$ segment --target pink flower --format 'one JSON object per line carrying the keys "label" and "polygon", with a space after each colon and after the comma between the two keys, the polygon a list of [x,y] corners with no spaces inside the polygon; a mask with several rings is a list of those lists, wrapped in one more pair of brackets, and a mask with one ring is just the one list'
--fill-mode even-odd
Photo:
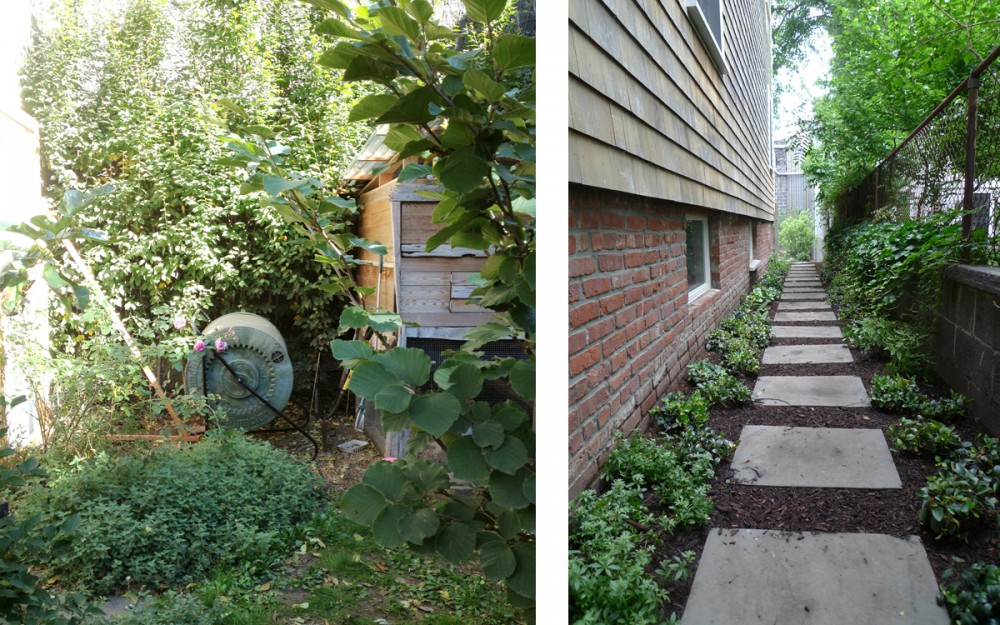
{"label": "pink flower", "polygon": [[394,462],[398,459],[394,457],[385,457],[381,460],[388,462]]}
{"label": "pink flower", "polygon": [[177,330],[184,328],[187,324],[186,318],[182,317],[177,317],[173,323],[173,327]]}
{"label": "pink flower", "polygon": [[217,351],[221,352],[227,350],[228,344],[219,337],[215,342],[215,347]]}
{"label": "pink flower", "polygon": [[201,352],[205,350],[206,346],[206,345],[204,341],[205,340],[199,339],[195,342],[194,346],[194,350],[197,352]]}

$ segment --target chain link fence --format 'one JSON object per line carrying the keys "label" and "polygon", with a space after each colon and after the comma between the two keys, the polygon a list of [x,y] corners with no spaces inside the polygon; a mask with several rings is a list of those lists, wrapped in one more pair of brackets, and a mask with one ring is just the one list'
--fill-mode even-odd
{"label": "chain link fence", "polygon": [[856,187],[837,198],[834,208],[840,218],[867,219],[900,221],[921,219],[936,213],[962,210],[963,234],[965,239],[986,240],[982,261],[1000,266],[1000,114],[1000,63],[994,63],[1000,55],[998,46],[913,132]]}

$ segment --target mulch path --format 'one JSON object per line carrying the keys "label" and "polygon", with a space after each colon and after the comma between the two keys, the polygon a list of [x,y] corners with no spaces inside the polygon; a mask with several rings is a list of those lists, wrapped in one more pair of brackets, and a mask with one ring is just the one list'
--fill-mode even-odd
{"label": "mulch path", "polygon": [[[944,571],[953,565],[954,557],[969,562],[1000,562],[1000,528],[994,516],[970,532],[967,542],[956,540],[936,540],[918,525],[919,503],[915,494],[937,470],[932,459],[893,451],[893,459],[902,483],[902,489],[875,490],[752,486],[730,483],[732,472],[728,458],[719,465],[710,493],[715,510],[706,526],[690,532],[662,536],[654,561],[661,562],[688,551],[696,552],[695,568],[711,528],[741,528],[834,533],[877,533],[900,537],[919,535],[939,582]],[[887,428],[899,418],[874,408],[751,406],[711,410],[708,425],[736,441],[745,425],[763,425],[842,428]],[[862,353],[852,348],[854,363],[799,365],[764,365],[758,375],[855,375],[860,377],[869,391],[872,375],[885,374],[885,363],[876,356]],[[688,580],[669,585],[670,605],[664,606],[663,618],[673,613],[682,614],[695,572]],[[985,429],[971,419],[952,424],[964,440],[971,440]],[[789,339],[772,339],[772,345],[837,344],[841,339]],[[941,384],[930,384],[924,389],[941,394],[948,388]],[[845,325],[839,322],[803,322],[784,325]],[[752,390],[756,375],[743,378]],[[772,320],[778,304],[771,303]],[[709,359],[720,362],[713,353]],[[691,387],[680,389],[690,393]]]}

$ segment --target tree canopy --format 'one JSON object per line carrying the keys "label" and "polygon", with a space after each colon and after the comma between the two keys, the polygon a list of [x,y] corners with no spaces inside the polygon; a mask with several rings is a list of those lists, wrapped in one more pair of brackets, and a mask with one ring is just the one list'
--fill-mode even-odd
{"label": "tree canopy", "polygon": [[820,186],[820,201],[829,201],[858,182],[945,98],[997,44],[996,33],[1000,18],[1000,4],[967,0],[777,0],[773,6],[775,67],[793,67],[805,56],[811,35],[822,27],[831,37],[834,55],[826,85],[829,92],[814,103],[813,117],[805,125],[810,143],[804,168],[809,179]]}

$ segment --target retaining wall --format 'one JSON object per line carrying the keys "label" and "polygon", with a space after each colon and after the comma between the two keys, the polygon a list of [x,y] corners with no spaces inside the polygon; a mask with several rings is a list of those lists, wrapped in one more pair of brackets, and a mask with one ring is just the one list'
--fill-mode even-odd
{"label": "retaining wall", "polygon": [[1000,436],[1000,267],[957,265],[948,269],[944,284],[939,322],[933,355],[937,372],[951,386],[972,399],[972,414],[995,436]]}

